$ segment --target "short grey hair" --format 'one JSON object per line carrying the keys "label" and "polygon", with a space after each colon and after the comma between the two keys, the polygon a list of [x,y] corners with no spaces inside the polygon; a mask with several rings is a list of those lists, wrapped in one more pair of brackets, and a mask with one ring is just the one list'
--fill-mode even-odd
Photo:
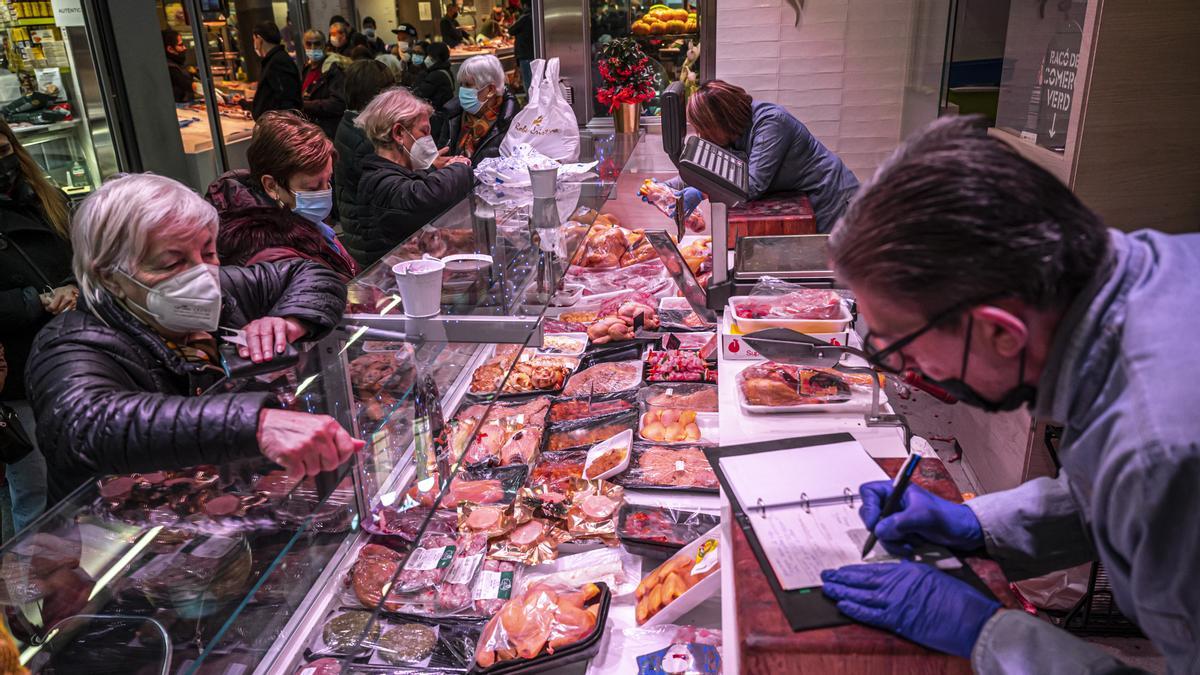
{"label": "short grey hair", "polygon": [[473,56],[467,59],[460,66],[457,77],[460,85],[479,89],[491,83],[499,93],[505,89],[505,73],[500,61],[496,56],[488,54]]}
{"label": "short grey hair", "polygon": [[100,301],[108,292],[101,282],[103,276],[110,276],[120,269],[133,273],[144,254],[150,234],[158,230],[192,230],[206,228],[216,234],[219,221],[217,210],[191,189],[173,179],[149,173],[123,175],[106,182],[84,200],[74,217],[71,232],[73,252],[73,269],[82,294],[90,304]]}
{"label": "short grey hair", "polygon": [[411,131],[419,119],[432,114],[433,110],[431,106],[404,87],[392,87],[378,94],[359,114],[355,120],[355,125],[362,130],[376,149],[390,148],[395,146],[391,133],[394,126],[398,124]]}

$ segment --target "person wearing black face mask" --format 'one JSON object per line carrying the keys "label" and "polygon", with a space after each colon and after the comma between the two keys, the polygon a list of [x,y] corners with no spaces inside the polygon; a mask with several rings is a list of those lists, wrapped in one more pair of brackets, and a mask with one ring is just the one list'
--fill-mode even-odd
{"label": "person wearing black face mask", "polygon": [[[890,481],[863,484],[862,520],[888,550],[901,556],[930,541],[964,553],[986,552],[1013,582],[1093,561],[1102,562],[1118,609],[1152,641],[1172,672],[1196,672],[1200,646],[1194,627],[1200,624],[1200,541],[1192,524],[1200,504],[1200,419],[1194,399],[1200,364],[1189,349],[1200,329],[1200,235],[1110,229],[1056,177],[986,132],[981,118],[943,117],[905,143],[853,200],[828,241],[835,272],[852,290],[870,332],[865,338],[869,360],[882,370],[918,372],[965,404],[995,412],[1031,405],[1033,417],[1065,427],[1057,455],[1062,468],[1056,478],[1043,477],[957,505],[911,485],[891,515],[880,514],[892,491]],[[925,565],[851,565],[822,573],[823,591],[848,617],[898,633],[920,644],[970,659],[976,673],[1116,673],[1136,670],[1090,644],[1024,612],[1006,610],[971,587]]]}
{"label": "person wearing black face mask", "polygon": [[[0,343],[4,350],[9,372],[0,387],[0,417],[13,410],[30,441],[35,439],[35,420],[25,392],[26,366],[35,334],[56,315],[74,308],[78,292],[72,276],[68,210],[66,197],[44,177],[42,171],[23,148],[7,124],[0,122],[0,271]],[[8,488],[12,502],[13,530],[19,531],[42,513],[46,503],[46,462],[36,446],[23,457],[5,457]]]}
{"label": "person wearing black face mask", "polygon": [[182,37],[178,32],[169,29],[162,31],[162,39],[168,63],[168,67],[174,99],[176,103],[190,103],[195,100],[194,79],[186,64],[187,48],[184,44]]}

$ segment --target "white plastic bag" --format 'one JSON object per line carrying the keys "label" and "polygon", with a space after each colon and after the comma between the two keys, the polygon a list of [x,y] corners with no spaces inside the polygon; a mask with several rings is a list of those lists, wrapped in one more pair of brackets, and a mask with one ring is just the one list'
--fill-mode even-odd
{"label": "white plastic bag", "polygon": [[563,163],[575,162],[579,155],[579,132],[574,112],[563,96],[559,84],[559,58],[552,58],[548,60],[537,59],[531,62],[532,75],[528,103],[514,118],[500,147],[501,156],[506,157],[512,155],[517,145],[528,144],[542,154]]}

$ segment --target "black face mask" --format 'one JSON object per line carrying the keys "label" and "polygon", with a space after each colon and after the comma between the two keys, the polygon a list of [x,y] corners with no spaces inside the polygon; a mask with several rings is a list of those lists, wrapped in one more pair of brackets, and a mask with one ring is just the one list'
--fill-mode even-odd
{"label": "black face mask", "polygon": [[11,194],[22,178],[21,168],[19,159],[14,152],[0,159],[0,193],[7,194]]}
{"label": "black face mask", "polygon": [[181,52],[177,52],[173,50],[168,50],[166,53],[167,59],[179,65],[184,65],[186,62],[186,51]]}
{"label": "black face mask", "polygon": [[973,317],[969,316],[960,379],[935,380],[926,376],[926,380],[941,388],[964,404],[990,412],[1013,411],[1026,404],[1031,404],[1036,400],[1037,388],[1023,382],[1026,357],[1026,349],[1022,350],[1019,363],[1017,386],[1005,393],[999,401],[993,401],[985,398],[965,382],[973,327]]}

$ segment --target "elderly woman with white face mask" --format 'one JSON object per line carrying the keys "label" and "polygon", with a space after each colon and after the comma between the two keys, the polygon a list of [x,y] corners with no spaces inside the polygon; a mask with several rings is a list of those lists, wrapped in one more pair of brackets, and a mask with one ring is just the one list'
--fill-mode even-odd
{"label": "elderly woman with white face mask", "polygon": [[458,95],[443,107],[447,120],[445,127],[448,133],[446,146],[451,153],[469,157],[475,163],[489,157],[498,157],[500,146],[513,119],[520,109],[520,105],[506,85],[504,69],[495,55],[478,55],[466,59],[458,70]]}
{"label": "elderly woman with white face mask", "polygon": [[474,183],[470,159],[459,156],[447,156],[445,150],[439,150],[431,134],[430,119],[432,107],[405,88],[396,87],[380,92],[360,113],[354,121],[374,146],[374,153],[363,160],[356,200],[344,221],[344,244],[363,268],[373,263],[443,212],[469,195]]}
{"label": "elderly woman with white face mask", "polygon": [[38,334],[29,360],[27,387],[39,420],[38,441],[49,465],[50,502],[61,499],[81,483],[99,475],[172,469],[262,455],[298,476],[335,469],[362,446],[330,417],[282,410],[271,393],[202,393],[225,376],[213,333],[222,325],[245,330],[241,356],[259,364],[284,351],[289,343],[327,333],[340,319],[346,292],[335,273],[316,264],[298,260],[241,267],[220,266],[216,250],[218,215],[213,207],[180,183],[152,174],[133,174],[104,183],[79,209],[72,228],[73,266],[80,288],[79,311],[61,313]]}

